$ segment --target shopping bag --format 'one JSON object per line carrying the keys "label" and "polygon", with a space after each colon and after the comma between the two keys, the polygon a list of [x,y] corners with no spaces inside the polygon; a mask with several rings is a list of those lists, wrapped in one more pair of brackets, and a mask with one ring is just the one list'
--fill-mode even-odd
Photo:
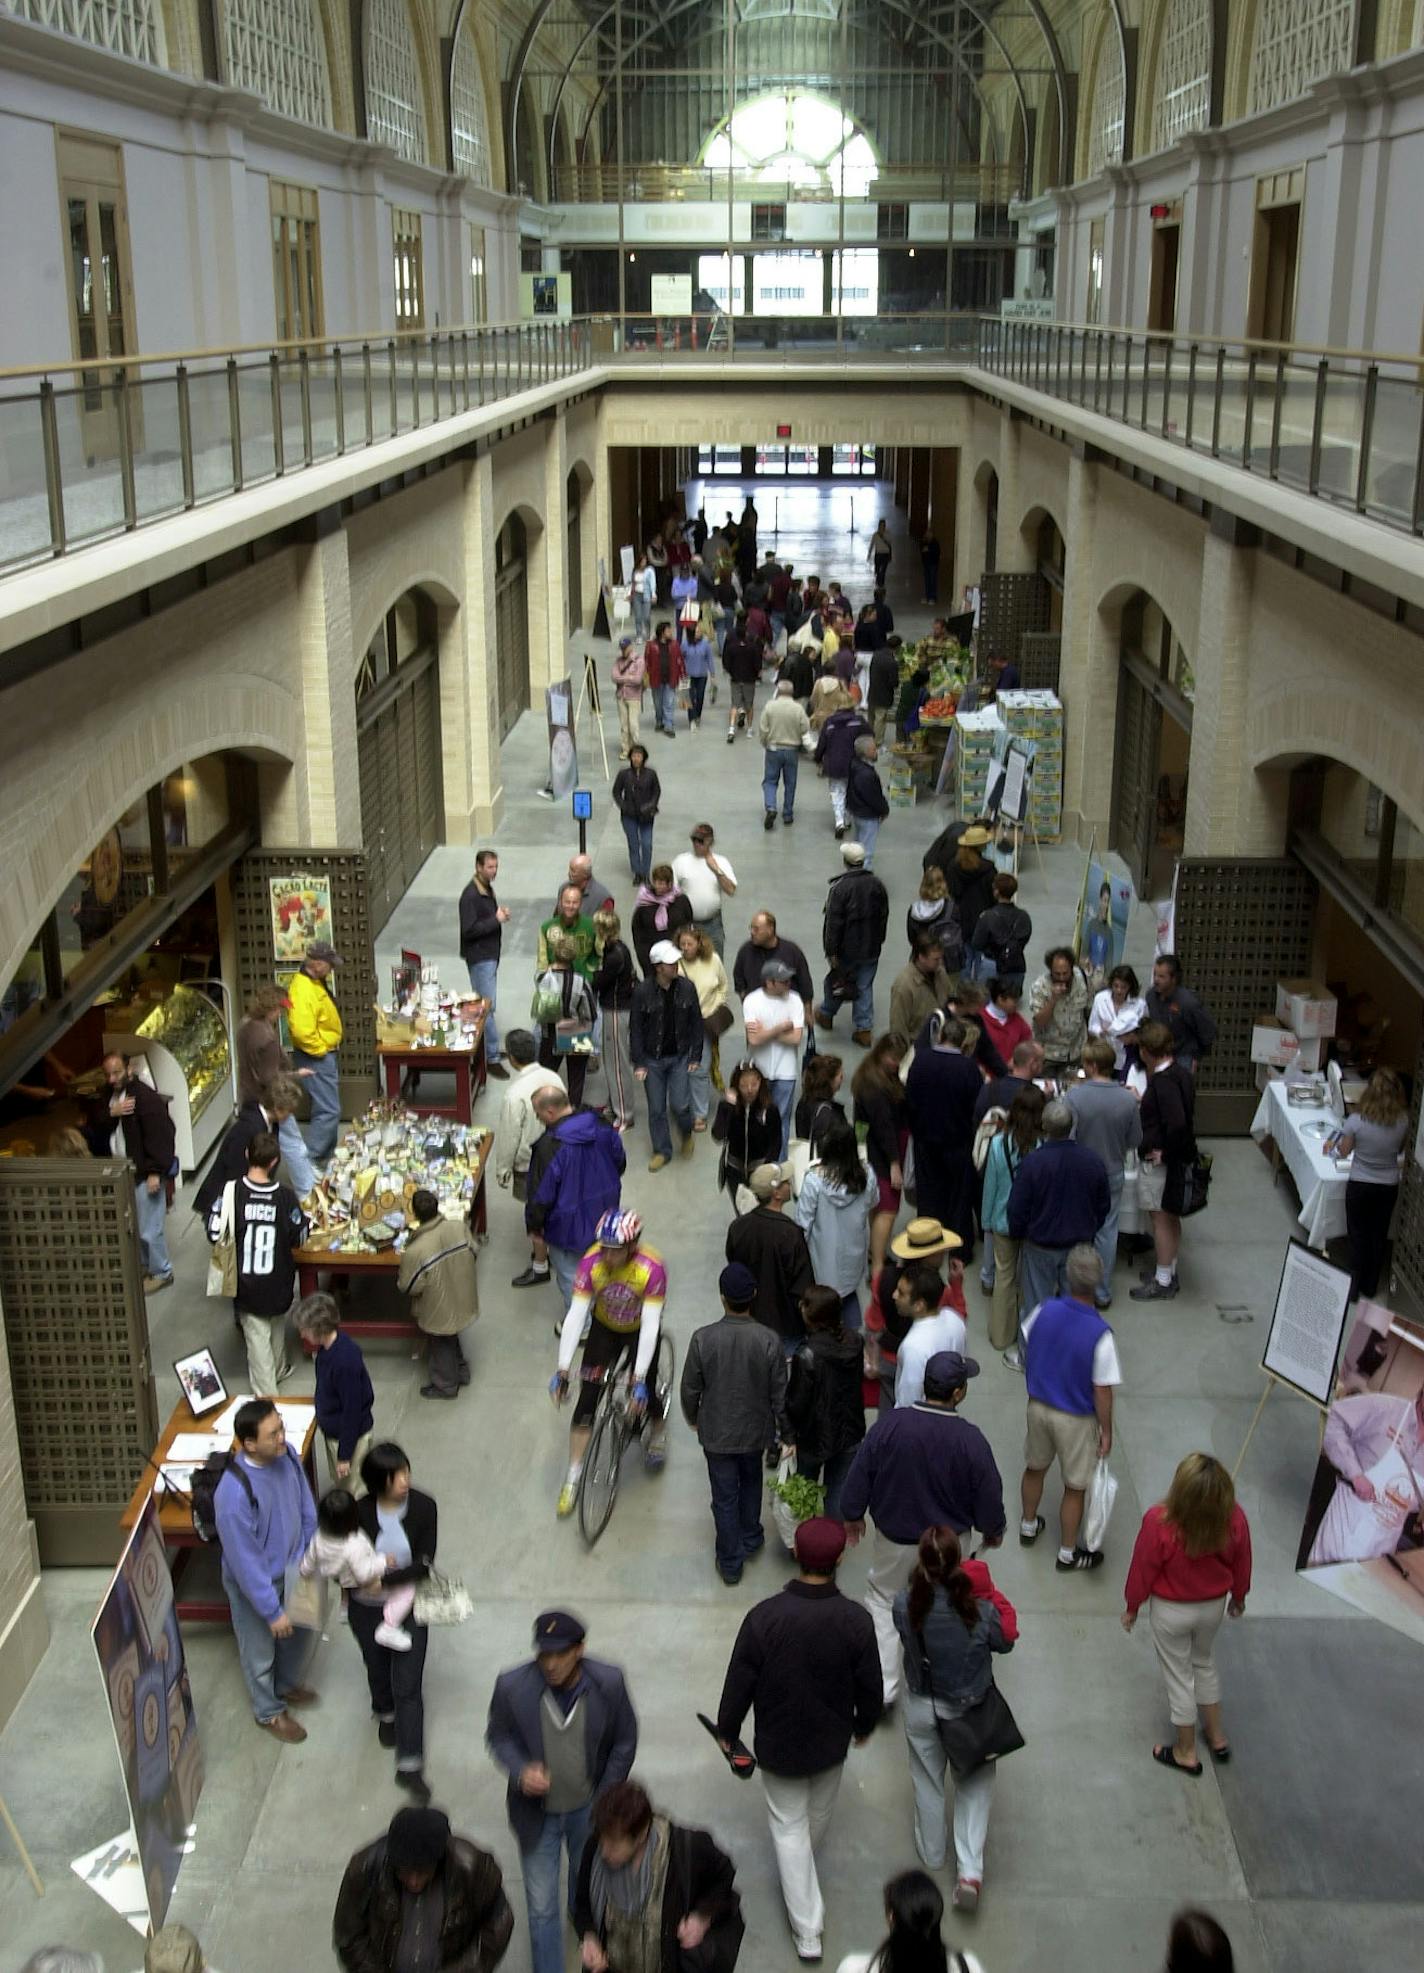
{"label": "shopping bag", "polygon": [[796,1460],[794,1454],[783,1454],[776,1471],[775,1483],[771,1489],[773,1522],[787,1551],[794,1551],[796,1532],[799,1523],[790,1506],[776,1489],[796,1475]]}
{"label": "shopping bag", "polygon": [[554,1047],[557,1056],[592,1053],[593,1024],[574,1017],[558,1020],[555,1024]]}
{"label": "shopping bag", "polygon": [[793,1199],[798,1199],[813,1159],[809,1140],[793,1137],[788,1141],[787,1160],[790,1170],[791,1191]]}
{"label": "shopping bag", "polygon": [[446,1577],[432,1567],[426,1580],[417,1586],[411,1616],[415,1623],[431,1627],[447,1627],[462,1624],[473,1614],[473,1601],[463,1582],[457,1578]]}
{"label": "shopping bag", "polygon": [[234,1219],[235,1209],[235,1182],[230,1182],[224,1187],[217,1237],[213,1244],[207,1272],[206,1291],[207,1296],[236,1299],[238,1274]]}
{"label": "shopping bag", "polygon": [[907,1146],[902,1166],[902,1195],[906,1203],[914,1206],[917,1202],[917,1192],[915,1168],[914,1145],[912,1139]]}
{"label": "shopping bag", "polygon": [[1118,1491],[1118,1483],[1111,1471],[1106,1458],[1099,1458],[1087,1491],[1079,1539],[1080,1545],[1090,1552],[1100,1551],[1103,1546]]}
{"label": "shopping bag", "polygon": [[326,1620],[328,1583],[320,1575],[302,1576],[297,1568],[287,1571],[284,1588],[283,1603],[284,1612],[294,1626],[299,1629],[319,1631],[324,1629]]}
{"label": "shopping bag", "polygon": [[1183,1200],[1179,1216],[1183,1218],[1195,1215],[1206,1208],[1208,1203],[1213,1161],[1212,1154],[1199,1151],[1187,1167],[1184,1178]]}

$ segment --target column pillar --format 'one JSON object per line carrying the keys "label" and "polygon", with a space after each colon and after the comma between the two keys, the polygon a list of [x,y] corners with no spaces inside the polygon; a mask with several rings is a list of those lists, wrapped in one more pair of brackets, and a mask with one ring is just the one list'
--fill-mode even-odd
{"label": "column pillar", "polygon": [[8,1356],[4,1345],[3,1314],[0,1309],[0,1635],[0,1728],[8,1720],[45,1652],[50,1634],[42,1587],[33,1523],[27,1509],[13,1401]]}
{"label": "column pillar", "polygon": [[486,450],[465,465],[462,497],[464,604],[452,626],[450,666],[446,667],[442,648],[442,721],[453,720],[467,736],[461,752],[462,775],[457,800],[446,783],[447,830],[456,807],[463,820],[458,836],[451,830],[450,839],[469,843],[488,836],[499,824],[503,803],[497,692],[498,659],[495,638],[495,541],[492,455]]}
{"label": "column pillar", "polygon": [[1284,852],[1287,813],[1280,783],[1275,788],[1255,772],[1247,757],[1245,734],[1249,706],[1251,622],[1258,538],[1256,531],[1229,515],[1215,514],[1203,548],[1198,651],[1188,653],[1195,677],[1184,852],[1188,856],[1278,856]]}
{"label": "column pillar", "polygon": [[538,550],[531,558],[529,592],[531,687],[535,695],[567,674],[566,552],[567,546],[565,415],[561,409],[546,416],[542,425],[544,440],[544,526],[539,541],[543,565],[542,572],[535,565],[541,559]]}
{"label": "column pillar", "polygon": [[966,586],[978,584],[984,571],[987,539],[987,502],[984,492],[976,485],[976,476],[971,466],[972,453],[960,448],[957,454],[958,470],[955,492],[952,588],[945,602],[953,613]]}
{"label": "column pillar", "polygon": [[996,542],[996,570],[1007,573],[1030,573],[1035,567],[1033,550],[1022,538],[1020,524],[1025,504],[1021,489],[1021,462],[1020,421],[1006,405],[1000,413],[998,524]]}
{"label": "column pillar", "polygon": [[270,845],[349,847],[362,843],[349,572],[348,541],[337,510],[328,507],[303,525],[303,550],[299,564],[296,613],[306,755],[293,773],[284,769],[259,772],[263,842]]}
{"label": "column pillar", "polygon": [[1069,454],[1060,692],[1064,705],[1064,832],[1085,844],[1096,830],[1100,847],[1106,848],[1111,807],[1119,657],[1116,627],[1097,606],[1099,579],[1097,568],[1098,467],[1094,453],[1080,448]]}

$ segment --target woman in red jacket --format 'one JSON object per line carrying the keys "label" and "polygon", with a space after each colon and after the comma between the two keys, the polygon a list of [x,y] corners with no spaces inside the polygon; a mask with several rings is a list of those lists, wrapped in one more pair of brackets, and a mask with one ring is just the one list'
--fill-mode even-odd
{"label": "woman in red jacket", "polygon": [[1131,1632],[1143,1602],[1147,1603],[1154,1644],[1167,1686],[1176,1745],[1155,1745],[1153,1759],[1195,1777],[1203,1773],[1196,1749],[1196,1714],[1201,1711],[1208,1748],[1219,1764],[1229,1760],[1231,1751],[1222,1727],[1219,1678],[1211,1654],[1223,1616],[1241,1617],[1252,1577],[1249,1523],[1236,1501],[1231,1475],[1211,1454],[1191,1453],[1179,1464],[1165,1500],[1146,1511],[1139,1531],[1126,1583],[1123,1628]]}

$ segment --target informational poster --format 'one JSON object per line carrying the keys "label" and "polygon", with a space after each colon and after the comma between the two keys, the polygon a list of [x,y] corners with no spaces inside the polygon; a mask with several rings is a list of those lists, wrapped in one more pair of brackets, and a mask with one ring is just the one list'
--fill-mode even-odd
{"label": "informational poster", "polygon": [[1079,957],[1085,959],[1095,973],[1104,977],[1116,966],[1122,964],[1134,894],[1130,878],[1113,873],[1090,851],[1075,947]]}
{"label": "informational poster", "polygon": [[1016,747],[1011,746],[1006,756],[1004,779],[999,811],[1002,817],[1016,823],[1022,823],[1026,812],[1027,800],[1028,764],[1022,752]]}
{"label": "informational poster", "polygon": [[570,319],[571,315],[571,274],[562,272],[544,273],[525,273],[520,274],[521,318],[528,320]]}
{"label": "informational poster", "polygon": [[653,315],[690,315],[692,311],[692,278],[690,274],[653,274],[650,278],[650,304]]}
{"label": "informational poster", "polygon": [[631,544],[620,545],[619,553],[622,581],[625,586],[631,583],[634,571],[635,559],[635,550]]}
{"label": "informational poster", "polygon": [[94,1620],[93,1640],[106,1689],[143,1878],[150,1922],[155,1930],[163,1925],[188,1843],[203,1782],[203,1759],[175,1604],[173,1586],[154,1497],[149,1496]]}
{"label": "informational poster", "polygon": [[269,879],[273,959],[278,963],[301,964],[312,942],[331,939],[331,899],[329,879],[324,875],[294,875]]}
{"label": "informational poster", "polygon": [[1322,1407],[1330,1403],[1350,1293],[1350,1274],[1294,1240],[1287,1249],[1261,1367]]}
{"label": "informational poster", "polygon": [[554,798],[570,795],[578,782],[578,761],[573,725],[573,698],[571,681],[567,679],[546,689],[546,708],[549,738],[549,788]]}
{"label": "informational poster", "polygon": [[1326,1417],[1321,1453],[1307,1506],[1296,1562],[1311,1582],[1424,1644],[1424,1330],[1378,1305],[1360,1301],[1341,1362],[1338,1389]]}

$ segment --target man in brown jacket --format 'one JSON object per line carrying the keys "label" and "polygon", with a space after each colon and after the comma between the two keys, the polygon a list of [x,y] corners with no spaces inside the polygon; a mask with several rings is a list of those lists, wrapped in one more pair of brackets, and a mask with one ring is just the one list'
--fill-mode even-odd
{"label": "man in brown jacket", "polygon": [[397,1280],[398,1288],[411,1296],[417,1325],[429,1339],[429,1379],[419,1394],[428,1399],[456,1399],[460,1387],[470,1382],[470,1370],[460,1342],[460,1334],[478,1315],[475,1241],[466,1221],[444,1218],[435,1194],[423,1188],[412,1196],[412,1210],[418,1223],[402,1255]]}
{"label": "man in brown jacket", "polygon": [[419,1964],[434,1969],[459,1969],[459,1973],[491,1973],[506,1953],[513,1928],[513,1913],[502,1887],[502,1874],[494,1858],[468,1839],[452,1834],[445,1813],[433,1808],[405,1808],[395,1815],[386,1834],[352,1855],[340,1886],[333,1924],[333,1946],[346,1973],[392,1973],[415,1960],[409,1957],[413,1940],[420,1953]]}
{"label": "man in brown jacket", "polygon": [[908,1053],[925,1022],[948,999],[953,984],[943,965],[943,949],[937,936],[930,931],[916,934],[909,961],[893,983],[890,1000],[889,1031],[903,1051]]}

